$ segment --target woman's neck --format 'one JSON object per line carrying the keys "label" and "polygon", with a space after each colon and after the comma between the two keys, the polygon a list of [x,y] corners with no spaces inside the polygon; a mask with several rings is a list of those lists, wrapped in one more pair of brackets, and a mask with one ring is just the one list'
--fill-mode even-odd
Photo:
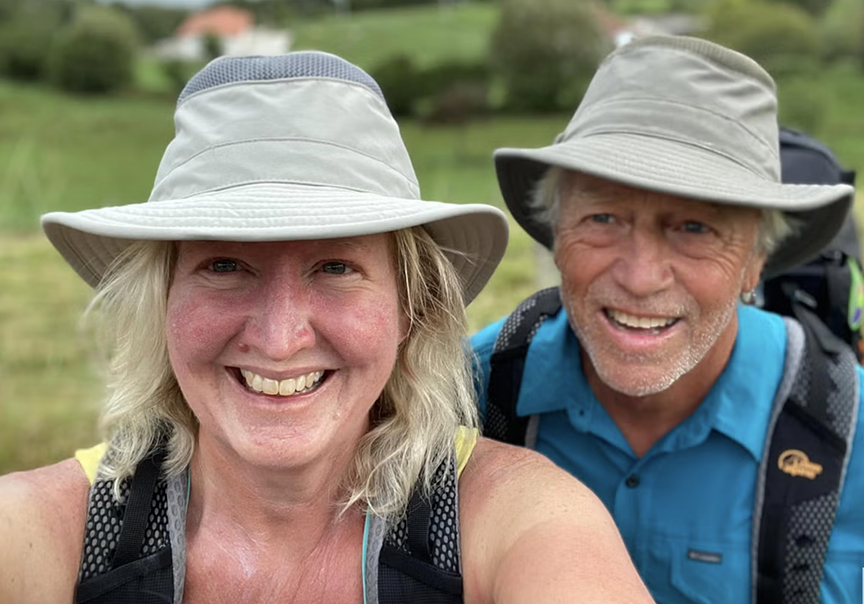
{"label": "woman's neck", "polygon": [[192,534],[203,526],[220,532],[233,530],[262,545],[269,542],[278,542],[289,536],[294,546],[314,547],[330,531],[343,520],[355,516],[358,512],[341,514],[346,495],[343,485],[354,456],[348,451],[307,466],[286,468],[259,467],[246,463],[231,451],[206,438],[200,438],[190,468],[191,485],[187,518],[187,533]]}

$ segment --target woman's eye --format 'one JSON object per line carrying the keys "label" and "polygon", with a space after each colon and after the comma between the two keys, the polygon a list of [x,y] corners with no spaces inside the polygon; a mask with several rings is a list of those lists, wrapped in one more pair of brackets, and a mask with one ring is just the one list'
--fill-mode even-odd
{"label": "woman's eye", "polygon": [[340,262],[327,262],[322,265],[322,271],[328,274],[341,275],[349,273],[352,269],[344,263]]}
{"label": "woman's eye", "polygon": [[210,262],[210,268],[213,272],[220,273],[235,272],[239,267],[236,261],[228,259],[218,259]]}
{"label": "woman's eye", "polygon": [[682,229],[685,233],[696,234],[702,234],[708,232],[709,228],[704,224],[700,222],[694,221],[687,221],[682,224]]}

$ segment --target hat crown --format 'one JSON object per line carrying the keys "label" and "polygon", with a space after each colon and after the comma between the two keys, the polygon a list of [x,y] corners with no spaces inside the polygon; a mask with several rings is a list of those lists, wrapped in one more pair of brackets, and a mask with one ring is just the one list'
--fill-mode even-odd
{"label": "hat crown", "polygon": [[175,117],[176,135],[166,150],[157,173],[150,201],[176,200],[213,191],[259,183],[289,183],[336,188],[399,198],[420,199],[419,186],[397,125],[376,82],[366,72],[336,56],[315,50],[272,57],[226,57],[214,60],[192,78],[179,96]]}
{"label": "hat crown", "polygon": [[683,37],[652,36],[635,41],[611,53],[603,62],[592,80],[578,109],[562,136],[561,140],[623,133],[664,139],[698,147],[726,156],[762,178],[775,182],[780,182],[776,88],[770,75],[753,60],[741,54],[705,40]]}
{"label": "hat crown", "polygon": [[212,61],[190,79],[178,97],[178,105],[195,93],[226,84],[311,77],[335,79],[358,83],[368,88],[384,101],[383,92],[373,78],[360,68],[339,57],[328,53],[313,51],[301,51],[284,55],[268,57],[261,56],[241,57],[225,57]]}

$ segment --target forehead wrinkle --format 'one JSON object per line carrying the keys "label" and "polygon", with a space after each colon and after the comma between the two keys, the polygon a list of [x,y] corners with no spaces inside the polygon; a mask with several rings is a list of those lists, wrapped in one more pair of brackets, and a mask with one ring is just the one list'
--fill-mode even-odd
{"label": "forehead wrinkle", "polygon": [[[689,209],[697,209],[715,216],[721,216],[752,211],[755,215],[759,213],[757,209],[739,205],[721,203],[679,196],[667,193],[638,188],[586,174],[571,171],[565,174],[564,189],[565,199],[586,204],[601,203],[614,206],[625,205],[637,200],[643,204],[682,204]],[[668,210],[674,211],[675,207]]]}

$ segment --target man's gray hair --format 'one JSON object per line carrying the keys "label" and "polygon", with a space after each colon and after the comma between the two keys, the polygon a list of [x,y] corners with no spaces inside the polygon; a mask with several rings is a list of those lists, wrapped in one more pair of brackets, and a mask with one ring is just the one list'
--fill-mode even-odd
{"label": "man's gray hair", "polygon": [[[532,215],[535,219],[549,226],[554,236],[556,223],[558,218],[563,178],[568,171],[558,166],[551,166],[537,183],[529,203]],[[767,257],[775,250],[782,241],[796,230],[796,221],[782,210],[762,208],[760,213],[761,217],[758,231],[757,250]],[[570,170],[569,174],[580,174]]]}

